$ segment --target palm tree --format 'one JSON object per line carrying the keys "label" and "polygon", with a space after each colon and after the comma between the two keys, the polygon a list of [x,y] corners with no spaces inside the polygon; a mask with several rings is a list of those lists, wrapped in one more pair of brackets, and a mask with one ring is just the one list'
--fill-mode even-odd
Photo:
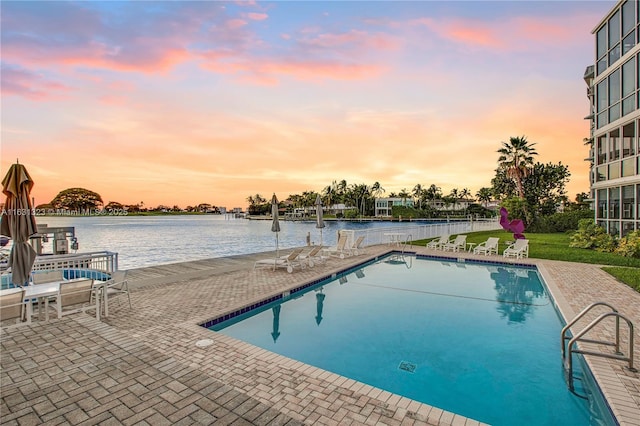
{"label": "palm tree", "polygon": [[376,198],[381,194],[385,192],[385,190],[381,185],[380,183],[376,181],[370,188],[372,193]]}
{"label": "palm tree", "polygon": [[419,183],[414,186],[414,187],[412,191],[413,195],[418,202],[418,205],[420,209],[421,207],[421,201],[424,190],[421,184]]}
{"label": "palm tree", "polygon": [[488,204],[492,199],[492,188],[482,187],[477,191],[476,196],[478,200],[484,203],[484,207],[487,208]]}
{"label": "palm tree", "polygon": [[508,143],[502,141],[502,148],[497,151],[500,155],[499,160],[499,168],[506,172],[507,177],[514,179],[518,190],[519,198],[524,200],[525,196],[522,182],[523,178],[530,174],[534,164],[533,156],[539,154],[534,150],[535,143],[528,142],[525,136],[520,137],[511,137]]}

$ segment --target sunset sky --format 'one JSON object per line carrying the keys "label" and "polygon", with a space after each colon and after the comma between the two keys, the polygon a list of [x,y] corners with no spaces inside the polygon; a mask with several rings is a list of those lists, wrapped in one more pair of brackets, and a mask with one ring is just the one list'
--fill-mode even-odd
{"label": "sunset sky", "polygon": [[280,199],[307,190],[320,191],[334,180],[370,185],[378,181],[387,192],[435,184],[447,193],[453,188],[469,188],[474,194],[494,177],[501,142],[522,134],[537,145],[538,161],[568,164],[571,174],[568,196],[588,191],[588,149],[581,141],[589,136],[587,88],[582,78],[586,66],[595,62],[593,28],[616,3],[612,1],[482,1],[228,2],[210,1],[180,2],[42,2],[1,1],[1,175],[19,158],[36,182],[32,193],[37,204],[49,202],[60,190],[79,186],[99,193],[104,200],[130,204],[184,206],[205,203],[231,208],[247,206],[246,198],[257,193],[268,199],[274,191]]}

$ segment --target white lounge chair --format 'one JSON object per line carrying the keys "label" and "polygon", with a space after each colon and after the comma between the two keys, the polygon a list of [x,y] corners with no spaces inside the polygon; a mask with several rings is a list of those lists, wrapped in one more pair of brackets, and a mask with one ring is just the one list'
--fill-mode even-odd
{"label": "white lounge chair", "polygon": [[301,261],[306,263],[307,266],[312,267],[316,264],[320,264],[325,262],[326,258],[322,254],[323,246],[314,246],[308,253],[300,255]]}
{"label": "white lounge chair", "polygon": [[303,248],[296,248],[289,254],[278,258],[264,259],[256,261],[254,265],[254,269],[260,266],[265,267],[272,267],[274,271],[277,268],[286,268],[288,273],[292,273],[295,268],[303,269],[306,265],[300,258]]}
{"label": "white lounge chair", "polygon": [[444,235],[429,242],[426,246],[427,248],[436,250],[441,249],[444,245],[445,244],[449,242],[450,236],[449,234],[444,234]]}
{"label": "white lounge chair", "polygon": [[449,241],[442,246],[442,251],[449,251],[458,252],[462,249],[463,252],[465,249],[467,235],[457,235],[454,239]]}
{"label": "white lounge chair", "polygon": [[364,248],[363,244],[365,236],[359,236],[353,244],[351,248],[349,249],[352,255],[358,256],[359,255],[363,253],[364,253]]}
{"label": "white lounge chair", "polygon": [[332,247],[326,248],[323,251],[326,255],[334,257],[338,257],[343,260],[346,256],[351,256],[351,251],[346,247],[347,239],[347,235],[341,234],[336,245]]}
{"label": "white lounge chair", "polygon": [[474,248],[473,253],[476,254],[482,254],[486,255],[497,254],[498,252],[499,238],[495,237],[490,237],[485,241],[480,243]]}
{"label": "white lounge chair", "polygon": [[529,246],[528,247],[529,240],[525,239],[518,239],[506,248],[503,253],[503,257],[508,258],[508,257],[521,258],[528,258]]}

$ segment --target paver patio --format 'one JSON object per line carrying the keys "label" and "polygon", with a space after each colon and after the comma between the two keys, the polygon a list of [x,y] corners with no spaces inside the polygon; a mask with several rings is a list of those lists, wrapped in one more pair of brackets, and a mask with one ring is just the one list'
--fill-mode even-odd
{"label": "paver patio", "polygon": [[[217,424],[293,425],[300,424],[479,425],[476,421],[398,396],[301,363],[202,328],[198,324],[346,268],[389,251],[388,245],[367,248],[367,254],[345,259],[330,259],[326,264],[288,274],[283,270],[253,269],[254,261],[268,254],[245,255],[137,269],[129,272],[133,310],[126,303],[110,305],[110,316],[101,322],[86,313],[1,331],[0,420],[3,425],[44,424]],[[640,294],[618,282],[595,265],[528,259],[520,262],[537,265],[565,318],[569,319],[593,301],[605,301],[615,306],[638,326],[640,322]],[[628,371],[623,362],[602,358],[586,357],[621,425],[640,425],[640,374]],[[612,325],[607,323],[594,330],[593,337],[613,339]],[[214,344],[204,347],[195,346],[200,339],[212,339]],[[595,312],[576,324],[577,330],[595,317]],[[412,246],[413,251],[426,254],[443,253]],[[478,257],[467,253],[455,253],[458,258]],[[628,336],[623,333],[623,352],[628,347]],[[635,352],[640,354],[640,342],[636,334]]]}

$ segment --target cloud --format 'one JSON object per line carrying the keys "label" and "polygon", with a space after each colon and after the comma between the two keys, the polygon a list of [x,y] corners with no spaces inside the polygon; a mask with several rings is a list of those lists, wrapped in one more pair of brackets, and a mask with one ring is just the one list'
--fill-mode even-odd
{"label": "cloud", "polygon": [[18,96],[39,101],[60,98],[72,89],[62,83],[51,80],[42,75],[20,67],[13,65],[2,63],[0,66],[0,88],[3,96]]}

